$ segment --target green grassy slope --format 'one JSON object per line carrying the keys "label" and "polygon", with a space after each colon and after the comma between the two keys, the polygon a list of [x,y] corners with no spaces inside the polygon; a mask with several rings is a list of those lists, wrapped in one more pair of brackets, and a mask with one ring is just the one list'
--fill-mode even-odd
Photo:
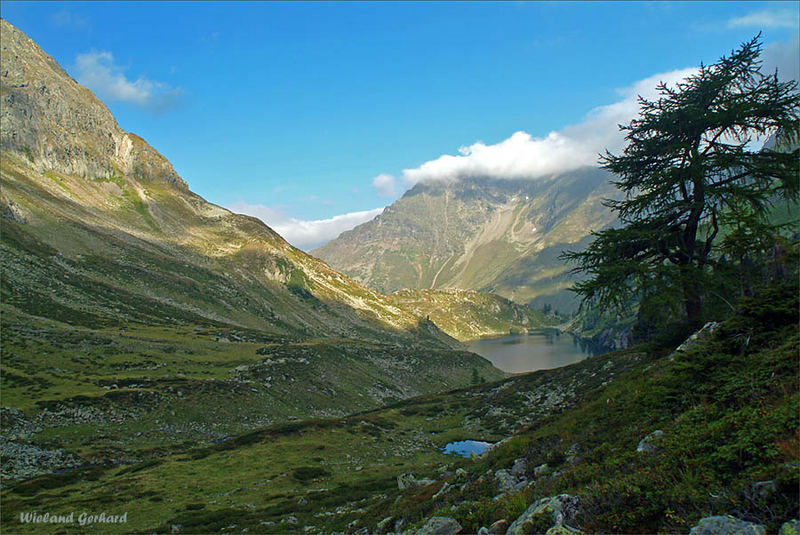
{"label": "green grassy slope", "polygon": [[[766,525],[770,533],[798,513],[798,376],[797,286],[766,291],[758,298],[743,302],[737,314],[688,351],[670,357],[670,351],[644,346],[591,358],[570,367],[533,373],[469,389],[422,397],[341,419],[303,421],[267,428],[208,448],[175,450],[135,465],[87,467],[58,476],[46,476],[15,485],[3,492],[3,521],[11,523],[18,512],[33,508],[55,512],[85,509],[102,502],[105,511],[120,514],[128,510],[128,524],[121,528],[109,526],[107,532],[187,532],[248,531],[265,533],[354,531],[364,526],[372,532],[387,516],[408,528],[435,514],[453,517],[470,533],[499,519],[514,520],[533,500],[563,492],[579,496],[582,505],[575,524],[587,532],[685,532],[702,516],[727,513]],[[506,440],[485,456],[472,460],[444,456],[439,450],[447,441],[465,439]],[[528,486],[501,496],[492,472],[509,467],[519,458],[527,459]],[[405,490],[397,489],[396,476],[409,472],[434,482]],[[664,431],[653,452],[637,453],[637,443],[655,430]],[[40,527],[13,524],[21,532],[42,532]],[[766,492],[756,492],[761,481],[771,481]],[[548,465],[534,476],[535,466]],[[77,527],[50,530],[79,531]]]}

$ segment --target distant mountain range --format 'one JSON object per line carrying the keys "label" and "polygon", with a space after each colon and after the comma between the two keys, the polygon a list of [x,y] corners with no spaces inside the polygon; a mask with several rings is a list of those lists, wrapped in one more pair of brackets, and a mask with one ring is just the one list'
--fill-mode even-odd
{"label": "distant mountain range", "polygon": [[506,180],[475,178],[418,183],[381,214],[312,252],[335,268],[377,291],[391,292],[404,288],[463,288],[495,293],[518,302],[537,306],[548,304],[561,311],[573,311],[577,301],[567,289],[571,284],[566,265],[558,257],[564,249],[581,249],[589,243],[591,231],[604,229],[615,222],[615,217],[601,201],[616,194],[608,173],[597,168],[583,168],[576,171],[529,180]]}

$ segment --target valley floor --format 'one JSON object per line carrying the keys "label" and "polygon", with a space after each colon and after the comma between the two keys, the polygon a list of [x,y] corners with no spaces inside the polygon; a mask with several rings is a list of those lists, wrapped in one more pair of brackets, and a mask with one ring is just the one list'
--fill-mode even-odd
{"label": "valley floor", "polygon": [[[191,441],[164,446],[144,440],[136,452],[137,462],[91,464],[10,484],[2,493],[4,533],[85,532],[81,526],[21,523],[19,514],[32,511],[62,514],[84,511],[126,516],[126,524],[95,525],[102,533],[209,533],[218,532],[309,533],[375,533],[418,529],[432,517],[450,517],[468,534],[502,519],[510,523],[542,499],[560,495],[572,509],[556,525],[550,515],[528,515],[524,530],[581,529],[585,532],[686,533],[701,517],[727,514],[775,531],[798,514],[798,320],[796,287],[770,289],[760,298],[743,301],[737,314],[681,352],[644,345],[594,357],[568,367],[532,373],[440,394],[431,394],[344,417],[294,421],[270,426],[198,448]],[[464,459],[441,452],[448,442],[465,439],[482,440],[499,444],[481,457]],[[100,443],[123,450],[131,445],[126,429],[114,435],[107,427]]]}

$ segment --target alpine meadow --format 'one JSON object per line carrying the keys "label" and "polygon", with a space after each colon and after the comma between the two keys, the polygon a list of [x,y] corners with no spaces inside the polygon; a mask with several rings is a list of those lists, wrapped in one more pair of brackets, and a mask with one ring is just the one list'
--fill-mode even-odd
{"label": "alpine meadow", "polygon": [[800,6],[779,2],[611,3],[330,2],[50,3],[4,0],[0,37],[0,524],[3,533],[470,535],[591,534],[798,535],[800,528],[800,92],[798,81]]}

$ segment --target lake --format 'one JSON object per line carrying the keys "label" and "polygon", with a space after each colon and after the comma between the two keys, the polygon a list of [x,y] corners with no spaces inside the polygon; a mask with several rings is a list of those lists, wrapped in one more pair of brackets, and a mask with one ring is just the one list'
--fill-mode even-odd
{"label": "lake", "polygon": [[483,356],[501,370],[511,373],[519,373],[561,367],[581,361],[585,358],[604,352],[590,344],[569,334],[561,333],[554,329],[542,329],[527,334],[515,335],[479,340],[467,343],[468,350]]}
{"label": "lake", "polygon": [[484,441],[468,440],[461,441],[449,442],[442,451],[446,454],[456,454],[465,457],[471,457],[473,454],[480,455],[492,444]]}

